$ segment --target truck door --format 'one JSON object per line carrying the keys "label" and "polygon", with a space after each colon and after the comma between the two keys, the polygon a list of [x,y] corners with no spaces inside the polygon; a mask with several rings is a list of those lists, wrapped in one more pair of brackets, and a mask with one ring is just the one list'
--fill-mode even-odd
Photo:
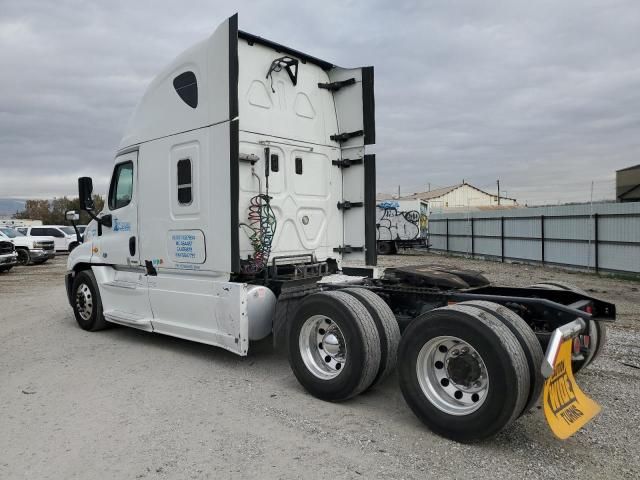
{"label": "truck door", "polygon": [[139,266],[139,258],[137,250],[138,215],[137,186],[138,152],[136,151],[117,157],[110,185],[108,197],[108,212],[112,217],[112,228],[102,227],[103,232],[100,243],[101,255],[106,263],[118,266]]}
{"label": "truck door", "polygon": [[318,86],[332,91],[336,110],[338,131],[329,138],[340,145],[341,157],[336,164],[342,171],[342,200],[336,207],[343,212],[343,244],[336,249],[345,259],[365,262],[368,266],[376,264],[375,186],[375,155],[365,155],[365,145],[375,144],[375,112],[373,82],[373,67],[346,69],[335,67],[328,72],[330,83]]}
{"label": "truck door", "polygon": [[151,313],[148,295],[147,279],[139,257],[138,217],[138,150],[118,156],[110,184],[106,207],[103,211],[103,215],[112,215],[112,227],[102,226],[102,234],[94,243],[92,263],[99,263],[107,266],[94,266],[93,270],[101,292],[105,316],[108,320],[151,331]]}

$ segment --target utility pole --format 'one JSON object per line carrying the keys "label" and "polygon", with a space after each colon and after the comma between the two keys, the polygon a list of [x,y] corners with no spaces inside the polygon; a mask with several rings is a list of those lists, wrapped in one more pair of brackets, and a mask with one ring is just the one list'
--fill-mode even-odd
{"label": "utility pole", "polygon": [[497,183],[497,191],[498,189],[497,202],[499,206],[500,204],[500,181],[498,178]]}
{"label": "utility pole", "polygon": [[400,198],[401,192],[401,187],[402,186],[398,185],[398,198]]}

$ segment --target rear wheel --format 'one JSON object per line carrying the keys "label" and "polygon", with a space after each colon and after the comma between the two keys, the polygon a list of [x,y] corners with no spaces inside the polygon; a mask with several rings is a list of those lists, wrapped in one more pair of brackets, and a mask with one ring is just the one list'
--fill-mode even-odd
{"label": "rear wheel", "polygon": [[30,261],[31,263],[31,258],[29,250],[24,248],[15,249],[18,256],[18,262],[19,264],[24,266],[29,265]]}
{"label": "rear wheel", "polygon": [[448,438],[459,441],[472,441],[492,436],[510,424],[522,412],[529,394],[529,373],[526,358],[518,341],[508,327],[494,317],[471,306],[457,305],[432,310],[416,318],[407,328],[400,344],[398,359],[398,368],[402,393],[413,412],[433,431]]}
{"label": "rear wheel", "polygon": [[526,405],[522,413],[525,413],[535,406],[541,395],[544,383],[544,379],[541,372],[541,368],[544,357],[544,353],[540,344],[534,332],[524,320],[514,312],[507,308],[497,303],[476,300],[472,301],[462,302],[461,305],[468,305],[473,306],[494,316],[506,326],[512,332],[519,342],[522,348],[526,358],[530,376],[530,390]]}
{"label": "rear wheel", "polygon": [[72,305],[75,317],[78,324],[82,329],[89,331],[97,331],[106,328],[108,325],[103,315],[103,310],[99,291],[93,274],[89,269],[78,273],[75,278],[73,284]]}
{"label": "rear wheel", "polygon": [[396,318],[390,308],[382,298],[372,291],[362,288],[349,288],[340,290],[353,296],[363,304],[370,314],[376,325],[380,341],[380,348],[381,356],[379,369],[374,380],[369,388],[371,388],[380,383],[393,371],[396,365],[397,356],[397,352],[401,336],[399,327]]}
{"label": "rear wheel", "polygon": [[383,241],[378,241],[377,244],[377,253],[380,255],[387,255],[392,253],[394,249],[392,244],[391,242]]}
{"label": "rear wheel", "polygon": [[344,292],[334,291],[313,294],[304,299],[294,315],[289,328],[289,362],[294,374],[303,387],[310,393],[320,399],[331,401],[342,401],[357,395],[369,387],[376,377],[380,364],[380,340],[375,323],[370,314],[358,299]]}

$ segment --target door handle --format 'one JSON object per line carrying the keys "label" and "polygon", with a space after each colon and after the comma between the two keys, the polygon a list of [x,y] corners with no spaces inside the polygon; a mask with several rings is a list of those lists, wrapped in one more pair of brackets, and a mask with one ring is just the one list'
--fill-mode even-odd
{"label": "door handle", "polygon": [[136,252],[136,238],[137,237],[133,236],[129,238],[129,251],[131,257],[135,256]]}

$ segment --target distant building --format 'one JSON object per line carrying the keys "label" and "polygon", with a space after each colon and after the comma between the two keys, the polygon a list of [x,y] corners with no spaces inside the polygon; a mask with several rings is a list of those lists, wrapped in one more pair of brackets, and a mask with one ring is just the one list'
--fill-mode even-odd
{"label": "distant building", "polygon": [[[516,199],[505,197],[492,194],[467,183],[465,182],[459,184],[447,187],[432,190],[425,192],[421,192],[394,198],[398,200],[418,200],[428,205],[428,212],[439,212],[445,210],[466,210],[470,209],[474,210],[492,208],[512,208],[518,205]],[[387,200],[393,198],[390,195],[382,194],[377,195],[377,201]]]}
{"label": "distant building", "polygon": [[616,171],[616,202],[625,202],[640,201],[640,164],[635,166],[630,167]]}

